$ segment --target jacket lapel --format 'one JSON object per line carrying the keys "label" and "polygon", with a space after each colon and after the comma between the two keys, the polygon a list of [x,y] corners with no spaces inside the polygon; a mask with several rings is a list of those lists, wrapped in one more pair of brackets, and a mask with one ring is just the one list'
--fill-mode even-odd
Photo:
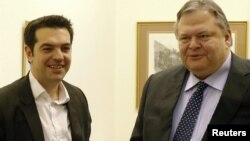
{"label": "jacket lapel", "polygon": [[20,98],[21,102],[20,107],[24,114],[31,132],[33,136],[34,141],[44,141],[44,139],[42,127],[39,116],[36,106],[35,101],[33,97],[32,91],[31,89],[29,80],[28,75],[24,78],[24,79],[22,83],[23,85],[23,89],[20,93]]}
{"label": "jacket lapel", "polygon": [[230,122],[233,118],[233,117],[240,105],[244,95],[246,92],[250,84],[250,79],[245,75],[249,74],[249,71],[246,66],[248,64],[243,63],[239,58],[234,55],[232,55],[232,65],[224,88],[219,102],[212,118],[210,124],[226,124]]}
{"label": "jacket lapel", "polygon": [[170,137],[172,124],[174,108],[175,107],[181,93],[182,88],[185,83],[187,77],[188,71],[182,66],[173,74],[174,78],[174,82],[169,82],[169,80],[166,80],[165,84],[168,84],[169,88],[167,88],[167,90],[168,96],[167,96],[164,98],[162,103],[168,104],[163,107],[166,108],[162,111],[170,111],[168,112],[163,112],[161,118],[161,123],[165,123],[167,124],[162,124],[162,131],[166,131],[165,135],[162,138],[162,140],[165,140]]}

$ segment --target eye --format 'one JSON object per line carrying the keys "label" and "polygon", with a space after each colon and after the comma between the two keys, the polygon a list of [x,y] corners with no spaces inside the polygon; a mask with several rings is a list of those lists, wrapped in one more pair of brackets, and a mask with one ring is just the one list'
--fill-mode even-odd
{"label": "eye", "polygon": [[65,45],[67,46],[62,46],[62,48],[61,48],[63,52],[69,52],[71,50],[71,46],[69,45]]}
{"label": "eye", "polygon": [[189,36],[180,36],[179,39],[180,42],[183,43],[187,42],[191,39],[190,38]]}
{"label": "eye", "polygon": [[52,49],[52,47],[46,46],[45,46],[41,49],[46,52],[50,52]]}
{"label": "eye", "polygon": [[210,34],[200,34],[199,36],[198,34],[198,38],[202,40],[208,40],[210,38]]}

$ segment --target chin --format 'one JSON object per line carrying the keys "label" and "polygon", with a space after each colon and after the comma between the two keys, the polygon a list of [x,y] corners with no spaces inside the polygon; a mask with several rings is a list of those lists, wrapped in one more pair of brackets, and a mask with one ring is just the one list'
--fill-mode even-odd
{"label": "chin", "polygon": [[198,65],[194,66],[188,66],[188,69],[192,72],[199,72],[197,73],[201,72],[200,73],[204,71],[205,70],[207,70],[207,67]]}
{"label": "chin", "polygon": [[57,81],[62,81],[64,77],[64,75],[62,76],[56,76],[51,79],[53,79]]}

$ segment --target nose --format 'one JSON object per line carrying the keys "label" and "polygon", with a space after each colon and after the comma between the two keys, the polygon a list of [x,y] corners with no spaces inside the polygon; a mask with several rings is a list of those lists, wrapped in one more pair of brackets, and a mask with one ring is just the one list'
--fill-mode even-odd
{"label": "nose", "polygon": [[57,49],[54,51],[53,58],[54,59],[59,61],[63,60],[63,53],[61,49]]}
{"label": "nose", "polygon": [[194,48],[199,48],[200,46],[198,39],[196,37],[192,37],[190,40],[189,48],[196,49]]}

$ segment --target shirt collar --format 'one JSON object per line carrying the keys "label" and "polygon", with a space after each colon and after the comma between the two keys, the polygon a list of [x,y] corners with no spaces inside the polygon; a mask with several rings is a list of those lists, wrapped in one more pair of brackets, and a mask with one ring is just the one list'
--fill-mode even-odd
{"label": "shirt collar", "polygon": [[[226,60],[220,68],[214,73],[208,77],[204,80],[203,81],[207,83],[209,86],[219,90],[222,91],[226,82],[227,77],[230,69],[231,63],[231,52],[230,52]],[[188,77],[188,78],[184,91],[187,91],[195,86],[201,80],[196,77],[193,73],[189,73],[191,74]]]}
{"label": "shirt collar", "polygon": [[[43,94],[47,94],[49,96],[47,92],[34,76],[31,71],[29,74],[29,78],[32,92],[35,99],[35,100],[39,99],[39,97]],[[55,101],[55,103],[59,104],[63,104],[67,103],[70,99],[68,92],[63,83],[61,82],[59,85],[59,100]]]}

